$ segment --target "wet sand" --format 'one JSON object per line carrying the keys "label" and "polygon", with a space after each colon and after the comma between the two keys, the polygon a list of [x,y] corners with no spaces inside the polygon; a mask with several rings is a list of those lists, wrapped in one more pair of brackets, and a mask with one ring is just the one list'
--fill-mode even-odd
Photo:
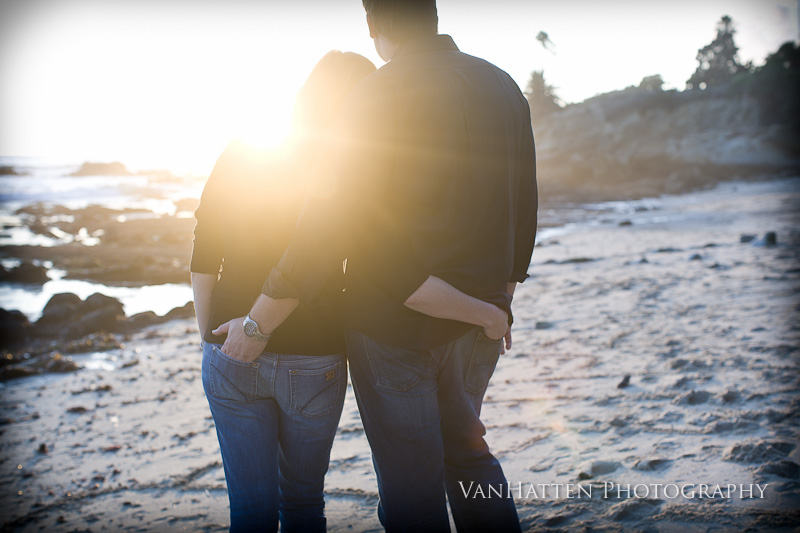
{"label": "wet sand", "polygon": [[[547,240],[535,250],[530,280],[519,287],[515,300],[514,348],[500,360],[488,391],[482,417],[488,429],[487,439],[502,464],[515,495],[524,530],[673,531],[793,531],[800,525],[799,382],[800,184],[798,179],[724,187],[665,200],[658,208],[623,214],[607,214]],[[4,531],[226,531],[227,497],[214,428],[201,387],[198,335],[192,320],[177,320],[132,334],[120,349],[74,357],[85,369],[66,375],[45,375],[9,381],[2,388],[0,483]],[[379,531],[375,480],[368,448],[352,393],[349,389],[326,483],[330,531]],[[694,491],[691,497],[673,497],[668,485]],[[763,242],[766,232],[776,233],[777,246]],[[731,494],[713,493],[719,484]],[[698,497],[699,483],[710,486]],[[743,234],[756,238],[742,243]]]}

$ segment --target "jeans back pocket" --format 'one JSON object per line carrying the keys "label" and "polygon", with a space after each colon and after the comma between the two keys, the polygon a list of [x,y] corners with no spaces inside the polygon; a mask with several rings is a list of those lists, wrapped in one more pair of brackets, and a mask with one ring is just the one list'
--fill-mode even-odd
{"label": "jeans back pocket", "polygon": [[434,374],[433,364],[429,352],[425,350],[409,349],[386,345],[373,340],[366,336],[363,336],[364,353],[369,364],[377,388],[397,392],[408,392],[415,388],[421,383],[431,378]]}
{"label": "jeans back pocket", "polygon": [[479,331],[473,347],[464,381],[464,390],[469,393],[483,396],[485,392],[491,377],[495,369],[501,350],[502,339],[494,340],[487,337],[484,333]]}
{"label": "jeans back pocket", "polygon": [[218,345],[213,345],[209,367],[208,386],[210,394],[218,398],[240,401],[246,401],[258,394],[257,386],[259,370],[259,364],[255,362],[247,362],[232,358],[223,352]]}
{"label": "jeans back pocket", "polygon": [[309,417],[321,417],[331,414],[343,400],[343,393],[346,380],[346,374],[343,362],[338,362],[332,365],[316,369],[303,369],[297,368],[289,370],[289,375],[291,391],[291,408],[302,415]]}

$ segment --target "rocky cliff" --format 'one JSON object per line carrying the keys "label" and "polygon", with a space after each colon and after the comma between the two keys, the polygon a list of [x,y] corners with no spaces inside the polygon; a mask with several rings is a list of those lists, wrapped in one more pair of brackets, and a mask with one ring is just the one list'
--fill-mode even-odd
{"label": "rocky cliff", "polygon": [[543,200],[550,198],[591,199],[621,199],[680,192],[708,187],[724,179],[756,178],[800,172],[800,139],[788,126],[768,122],[763,116],[760,103],[750,96],[728,95],[723,91],[649,91],[641,89],[628,89],[598,96],[541,118],[533,124],[537,150],[540,190]]}

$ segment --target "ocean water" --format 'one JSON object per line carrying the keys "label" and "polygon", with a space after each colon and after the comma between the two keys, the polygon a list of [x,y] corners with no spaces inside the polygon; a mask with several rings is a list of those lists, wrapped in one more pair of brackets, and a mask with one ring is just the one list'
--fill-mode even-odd
{"label": "ocean water", "polygon": [[[52,227],[52,235],[43,235],[32,232],[27,224],[28,217],[18,210],[37,204],[61,205],[70,209],[80,209],[96,205],[118,210],[139,209],[138,217],[172,215],[176,213],[176,201],[186,198],[199,198],[205,180],[194,178],[167,179],[155,175],[105,176],[71,176],[81,165],[76,163],[54,161],[38,158],[14,158],[0,157],[0,166],[12,166],[20,175],[0,175],[0,248],[19,245],[48,247],[77,242],[88,247],[100,244],[101,235],[91,235],[84,229],[73,235]],[[51,268],[47,275],[52,279],[42,285],[11,283],[0,283],[0,308],[21,310],[32,320],[36,320],[52,295],[64,292],[73,292],[83,299],[96,292],[120,299],[127,315],[150,310],[162,315],[175,307],[184,305],[193,298],[189,284],[169,284],[134,287],[107,286],[101,283],[62,279],[64,273]],[[3,249],[2,262],[7,269],[19,263]]]}

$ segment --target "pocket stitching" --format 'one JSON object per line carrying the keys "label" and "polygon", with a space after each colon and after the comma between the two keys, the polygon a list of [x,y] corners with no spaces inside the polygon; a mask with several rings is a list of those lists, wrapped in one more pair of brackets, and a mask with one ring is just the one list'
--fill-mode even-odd
{"label": "pocket stitching", "polygon": [[[258,368],[259,363],[255,361],[249,362],[243,361],[230,356],[223,351],[220,346],[216,345],[211,349],[215,352],[223,356],[224,359],[233,363],[239,366],[254,368]],[[211,362],[213,365],[213,358]]]}
{"label": "pocket stitching", "polygon": [[[222,400],[235,401],[250,401],[249,394],[241,390],[239,386],[226,376],[218,364],[216,364],[214,358],[210,358],[209,365],[213,372],[209,377],[209,385],[210,393],[215,397]],[[255,392],[257,385],[258,363],[249,363],[234,358],[224,353],[219,346],[214,346],[211,352],[223,355],[222,360],[229,364],[233,364],[233,366],[248,370],[247,375],[248,381],[252,381],[251,385]],[[245,400],[236,399],[220,393],[217,383],[220,378],[228,384],[242,396]]]}
{"label": "pocket stitching", "polygon": [[[295,369],[296,370],[289,369],[290,387],[290,403],[292,410],[305,417],[314,418],[323,417],[329,415],[336,405],[341,390],[342,370],[341,371],[342,362],[338,362],[331,365],[318,369],[311,370]],[[338,376],[336,379],[335,390],[333,396],[333,401],[324,410],[312,413],[300,408],[297,406],[298,394],[295,388],[298,386],[297,377],[302,376],[314,376],[321,375],[332,369],[336,369]]]}
{"label": "pocket stitching", "polygon": [[406,392],[417,386],[429,373],[429,369],[427,369],[424,375],[416,374],[411,382],[396,385],[389,383],[382,379],[376,369],[368,342],[368,337],[363,336],[364,352],[365,353],[374,379],[375,379],[376,387],[397,392]]}
{"label": "pocket stitching", "polygon": [[[482,331],[479,331],[471,353],[464,381],[464,390],[469,393],[474,394],[480,394],[485,391],[494,372],[494,368],[493,368],[485,385],[477,386],[473,385],[469,379],[473,372],[477,372],[478,367],[483,366],[490,366],[488,365],[482,365],[476,362],[476,353],[479,347],[479,342],[482,341],[495,344],[502,342],[502,339],[492,339],[485,335]],[[499,357],[499,347],[497,352],[498,354],[494,364],[495,369]]]}

